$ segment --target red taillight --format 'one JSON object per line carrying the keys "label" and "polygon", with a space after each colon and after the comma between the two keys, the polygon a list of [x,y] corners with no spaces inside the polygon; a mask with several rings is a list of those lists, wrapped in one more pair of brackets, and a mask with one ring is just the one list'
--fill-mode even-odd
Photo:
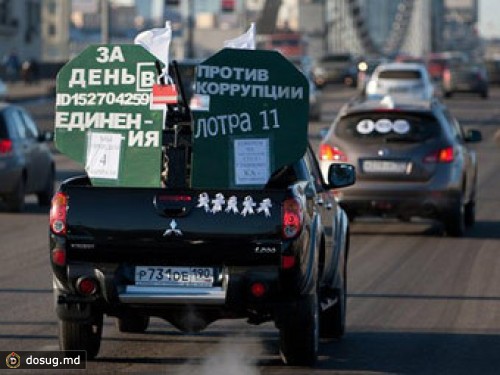
{"label": "red taillight", "polygon": [[284,239],[290,239],[296,237],[300,232],[302,226],[303,216],[302,208],[301,204],[296,198],[291,198],[284,201],[283,205],[282,228],[282,234]]}
{"label": "red taillight", "polygon": [[454,148],[452,147],[447,147],[442,149],[441,149],[432,153],[428,155],[424,158],[424,162],[429,163],[450,163],[454,161]]}
{"label": "red taillight", "polygon": [[0,154],[6,154],[12,152],[12,147],[13,145],[11,140],[7,139],[0,139]]}
{"label": "red taillight", "polygon": [[76,284],[76,288],[78,292],[84,295],[90,295],[94,294],[97,290],[97,284],[95,280],[91,278],[87,277],[81,277],[83,278],[79,278]]}
{"label": "red taillight", "polygon": [[266,292],[266,288],[265,285],[259,282],[256,282],[251,285],[251,292],[253,296],[259,298],[263,296]]}
{"label": "red taillight", "polygon": [[65,266],[66,264],[66,253],[64,249],[60,248],[56,248],[52,250],[52,263],[58,266]]}
{"label": "red taillight", "polygon": [[157,197],[160,202],[191,202],[192,198],[191,196],[187,195],[161,195]]}
{"label": "red taillight", "polygon": [[327,144],[321,144],[320,147],[320,154],[319,156],[320,160],[325,161],[330,161],[347,162],[347,157],[345,153],[338,148],[337,147],[333,147]]}
{"label": "red taillight", "polygon": [[50,219],[50,228],[53,233],[57,234],[62,235],[66,234],[66,225],[67,203],[67,197],[64,193],[58,192],[53,198],[51,207],[49,221]]}
{"label": "red taillight", "polygon": [[293,255],[283,255],[281,259],[281,267],[284,269],[290,269],[294,267],[295,265],[295,256]]}

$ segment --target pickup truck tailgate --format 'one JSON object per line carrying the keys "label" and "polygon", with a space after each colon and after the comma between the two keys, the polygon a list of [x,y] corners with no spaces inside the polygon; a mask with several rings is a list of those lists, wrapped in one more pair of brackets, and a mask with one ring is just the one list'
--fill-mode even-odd
{"label": "pickup truck tailgate", "polygon": [[[196,265],[220,263],[228,264],[273,263],[281,252],[282,204],[286,197],[286,190],[260,190],[208,191],[129,188],[102,188],[78,186],[68,186],[62,190],[68,195],[67,226],[68,258],[76,260],[109,261],[125,260],[143,263],[171,261]],[[256,255],[260,248],[265,248],[264,254]]]}

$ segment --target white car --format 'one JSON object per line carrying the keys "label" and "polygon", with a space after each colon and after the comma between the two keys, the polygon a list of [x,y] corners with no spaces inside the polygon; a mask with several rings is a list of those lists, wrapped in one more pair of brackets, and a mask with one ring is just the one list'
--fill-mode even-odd
{"label": "white car", "polygon": [[424,64],[416,63],[403,63],[396,62],[392,63],[387,63],[379,65],[374,71],[366,86],[366,97],[373,98],[387,95],[397,97],[414,97],[421,100],[430,100],[434,95],[434,87],[427,70]]}

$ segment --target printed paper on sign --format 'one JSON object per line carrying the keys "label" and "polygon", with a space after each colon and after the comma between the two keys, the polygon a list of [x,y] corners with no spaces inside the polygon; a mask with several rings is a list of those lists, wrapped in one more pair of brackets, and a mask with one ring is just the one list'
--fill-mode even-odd
{"label": "printed paper on sign", "polygon": [[87,153],[85,169],[90,178],[114,179],[118,179],[119,173],[119,168],[121,145],[122,138],[121,134],[115,133],[106,133],[88,132],[88,138]]}
{"label": "printed paper on sign", "polygon": [[238,139],[234,140],[234,153],[235,161],[234,165],[235,169],[235,185],[259,185],[267,183],[270,175],[270,164],[269,139],[262,138],[260,139]]}
{"label": "printed paper on sign", "polygon": [[224,47],[228,48],[243,49],[248,49],[255,50],[255,23],[252,23],[250,27],[247,32],[233,39],[228,40],[224,41]]}

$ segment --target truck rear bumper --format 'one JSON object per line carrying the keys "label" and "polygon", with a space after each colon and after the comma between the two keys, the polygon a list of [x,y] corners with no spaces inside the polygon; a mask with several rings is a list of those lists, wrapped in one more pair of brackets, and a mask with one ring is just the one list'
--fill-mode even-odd
{"label": "truck rear bumper", "polygon": [[[276,301],[286,299],[293,299],[302,292],[298,284],[298,269],[288,270],[283,275],[278,266],[220,267],[215,272],[216,278],[213,284],[209,286],[197,286],[141,285],[134,282],[134,266],[114,264],[101,264],[79,263],[69,265],[67,275],[56,275],[60,286],[56,288],[64,295],[68,295],[85,299],[90,296],[105,311],[114,310],[120,306],[127,308],[153,308],[154,310],[176,308],[180,306],[198,306],[202,308],[215,308],[229,311],[234,310],[244,310],[258,306],[273,305]],[[95,294],[86,297],[77,290],[78,280],[86,278],[94,280],[97,284]],[[289,286],[283,289],[283,283]]]}
{"label": "truck rear bumper", "polygon": [[224,305],[226,301],[226,290],[222,287],[200,288],[187,288],[165,287],[151,287],[128,285],[124,289],[118,296],[120,302],[127,304],[186,304],[195,303],[201,305]]}

